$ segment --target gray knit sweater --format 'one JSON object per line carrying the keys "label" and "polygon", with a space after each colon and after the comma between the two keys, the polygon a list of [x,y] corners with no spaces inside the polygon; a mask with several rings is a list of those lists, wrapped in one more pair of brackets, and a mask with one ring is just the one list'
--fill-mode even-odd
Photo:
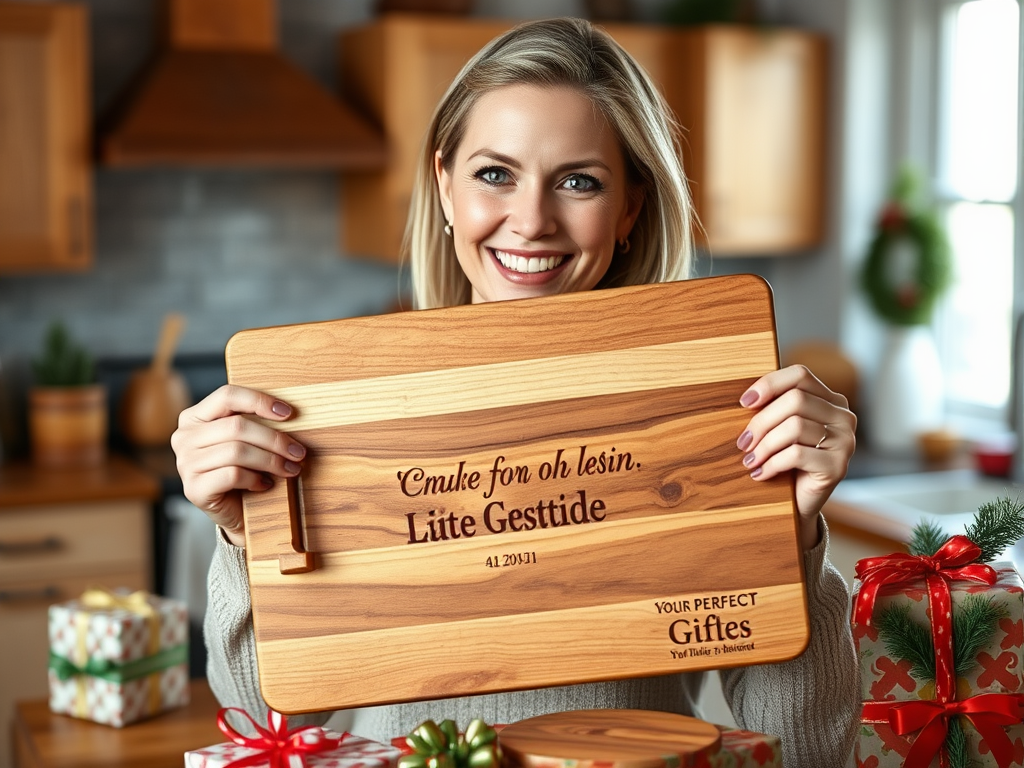
{"label": "gray knit sweater", "polygon": [[[843,578],[827,560],[827,532],[821,520],[822,542],[804,555],[811,628],[808,650],[792,661],[722,670],[720,674],[725,697],[740,727],[781,737],[785,768],[843,768],[853,746],[858,708],[858,675],[848,620],[849,594]],[[673,675],[366,708],[355,711],[351,732],[382,742],[411,731],[423,720],[449,718],[463,724],[478,716],[491,723],[509,723],[544,713],[590,708],[627,708],[669,711],[692,716],[703,681],[702,672]],[[258,722],[266,720],[266,705],[260,695],[250,600],[244,550],[227,543],[218,532],[218,543],[209,574],[209,597],[204,629],[208,653],[208,679],[221,705],[245,708]],[[323,723],[331,714],[326,712],[289,719],[295,723]]]}

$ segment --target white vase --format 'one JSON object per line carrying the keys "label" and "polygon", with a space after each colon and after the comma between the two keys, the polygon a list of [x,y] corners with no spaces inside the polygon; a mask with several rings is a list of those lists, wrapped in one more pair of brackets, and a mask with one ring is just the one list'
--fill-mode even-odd
{"label": "white vase", "polygon": [[935,341],[929,326],[890,326],[880,365],[876,377],[870,436],[875,449],[882,453],[907,455],[916,452],[918,434],[943,427],[944,418],[944,395],[943,374]]}

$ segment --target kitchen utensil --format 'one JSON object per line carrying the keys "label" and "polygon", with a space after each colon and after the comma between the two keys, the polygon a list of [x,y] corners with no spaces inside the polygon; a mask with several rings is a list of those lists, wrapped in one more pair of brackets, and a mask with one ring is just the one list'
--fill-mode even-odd
{"label": "kitchen utensil", "polygon": [[791,476],[751,482],[735,443],[751,416],[737,401],[756,378],[779,367],[770,288],[755,276],[732,276],[239,332],[226,349],[228,381],[273,394],[295,407],[294,418],[268,425],[289,432],[309,449],[300,478],[244,497],[249,578],[262,694],[273,709],[293,713],[776,661],[800,654],[809,634]]}
{"label": "kitchen utensil", "polygon": [[134,371],[130,377],[121,400],[119,417],[122,431],[133,444],[142,447],[166,446],[176,426],[180,412],[191,404],[187,385],[181,374],[172,369],[170,364],[184,325],[184,318],[178,313],[169,313],[164,319],[151,366]]}

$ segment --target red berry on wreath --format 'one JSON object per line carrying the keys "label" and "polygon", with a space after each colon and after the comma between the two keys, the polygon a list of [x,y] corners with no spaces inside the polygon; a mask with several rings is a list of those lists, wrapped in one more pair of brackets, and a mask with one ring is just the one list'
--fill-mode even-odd
{"label": "red berry on wreath", "polygon": [[910,284],[901,285],[897,290],[897,300],[900,306],[910,309],[916,306],[919,298],[917,286]]}
{"label": "red berry on wreath", "polygon": [[890,231],[902,228],[906,219],[906,214],[902,206],[897,202],[889,202],[883,209],[880,215],[879,222],[879,227],[885,231]]}

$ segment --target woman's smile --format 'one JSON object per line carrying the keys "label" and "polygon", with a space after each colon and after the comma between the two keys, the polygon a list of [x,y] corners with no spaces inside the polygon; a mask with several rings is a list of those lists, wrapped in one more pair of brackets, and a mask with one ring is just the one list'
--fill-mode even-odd
{"label": "woman's smile", "polygon": [[520,281],[530,281],[535,284],[554,278],[560,268],[572,258],[570,254],[542,251],[502,250],[495,248],[487,248],[504,270],[514,274],[506,275],[508,279]]}

